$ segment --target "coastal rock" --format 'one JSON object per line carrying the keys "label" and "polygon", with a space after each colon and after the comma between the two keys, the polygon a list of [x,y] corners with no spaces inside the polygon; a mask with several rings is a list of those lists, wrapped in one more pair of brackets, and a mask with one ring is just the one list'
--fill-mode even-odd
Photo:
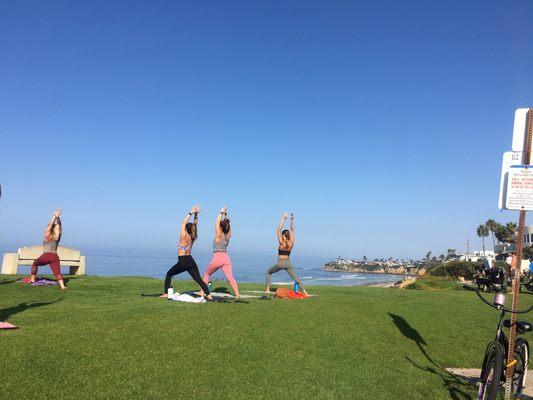
{"label": "coastal rock", "polygon": [[426,271],[426,269],[420,266],[405,264],[398,264],[388,261],[363,262],[352,260],[345,260],[341,259],[339,260],[330,262],[325,264],[324,269],[326,271],[346,272],[355,273],[395,274],[398,275],[423,275]]}

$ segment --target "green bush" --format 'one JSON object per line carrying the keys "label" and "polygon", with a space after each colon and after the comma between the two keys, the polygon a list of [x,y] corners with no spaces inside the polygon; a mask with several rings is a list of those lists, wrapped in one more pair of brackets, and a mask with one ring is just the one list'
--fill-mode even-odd
{"label": "green bush", "polygon": [[482,262],[473,262],[455,261],[451,261],[442,264],[433,268],[427,272],[428,275],[433,276],[448,277],[452,277],[457,278],[461,276],[469,280],[474,279],[482,269]]}
{"label": "green bush", "polygon": [[442,277],[440,276],[427,276],[427,274],[420,277],[418,277],[416,281],[406,286],[405,289],[418,290],[461,290],[463,285],[456,281],[455,277],[447,276]]}

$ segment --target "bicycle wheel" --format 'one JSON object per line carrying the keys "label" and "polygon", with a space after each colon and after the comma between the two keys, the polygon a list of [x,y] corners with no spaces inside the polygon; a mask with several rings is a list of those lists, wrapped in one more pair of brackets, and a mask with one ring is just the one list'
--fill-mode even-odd
{"label": "bicycle wheel", "polygon": [[496,399],[502,375],[504,352],[504,350],[501,344],[497,342],[490,342],[487,347],[481,371],[480,380],[480,385],[478,395],[478,400],[492,400]]}
{"label": "bicycle wheel", "polygon": [[520,397],[525,386],[525,382],[527,373],[527,366],[528,362],[529,350],[528,342],[523,338],[519,338],[516,340],[514,356],[517,362],[516,361],[514,372],[513,374],[512,391],[514,398]]}

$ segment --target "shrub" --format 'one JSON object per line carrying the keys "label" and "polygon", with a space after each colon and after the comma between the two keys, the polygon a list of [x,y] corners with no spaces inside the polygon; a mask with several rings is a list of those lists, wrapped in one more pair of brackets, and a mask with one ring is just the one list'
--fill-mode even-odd
{"label": "shrub", "polygon": [[451,261],[442,264],[431,269],[427,273],[432,276],[448,277],[452,277],[457,278],[461,276],[469,280],[474,279],[477,274],[482,270],[482,262],[473,262],[455,261]]}
{"label": "shrub", "polygon": [[427,276],[427,274],[420,277],[418,277],[416,281],[406,286],[405,289],[418,290],[462,290],[462,284],[458,283],[454,277]]}

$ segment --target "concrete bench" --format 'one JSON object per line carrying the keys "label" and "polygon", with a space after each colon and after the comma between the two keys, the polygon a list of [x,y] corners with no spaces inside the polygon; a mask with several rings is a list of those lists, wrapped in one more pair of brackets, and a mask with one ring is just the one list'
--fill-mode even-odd
{"label": "concrete bench", "polygon": [[[5,253],[3,258],[1,274],[17,274],[18,266],[23,265],[32,265],[35,259],[42,255],[43,251],[43,245],[38,245],[36,246],[29,246],[19,248],[17,253]],[[69,275],[85,275],[85,256],[81,255],[79,250],[72,249],[67,247],[59,246],[57,251],[60,261],[60,266],[69,266],[70,268]],[[40,267],[41,272],[43,267]]]}

